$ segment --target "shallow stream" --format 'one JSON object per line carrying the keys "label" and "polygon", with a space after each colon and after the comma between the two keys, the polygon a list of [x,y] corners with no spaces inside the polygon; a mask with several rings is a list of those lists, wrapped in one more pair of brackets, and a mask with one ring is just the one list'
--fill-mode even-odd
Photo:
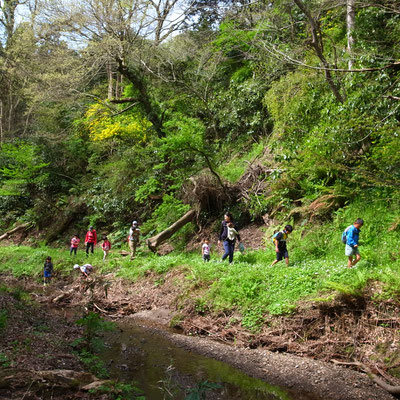
{"label": "shallow stream", "polygon": [[[101,357],[108,367],[112,378],[127,383],[136,382],[136,386],[142,390],[147,400],[182,399],[188,398],[197,399],[202,389],[206,389],[206,399],[234,400],[238,399],[249,400],[306,400],[315,399],[315,397],[306,397],[276,386],[271,385],[261,380],[253,378],[225,363],[204,357],[176,346],[171,341],[152,330],[147,330],[138,325],[118,324],[118,330],[105,336],[106,349],[102,353]],[[218,385],[218,389],[207,389],[207,381]]]}

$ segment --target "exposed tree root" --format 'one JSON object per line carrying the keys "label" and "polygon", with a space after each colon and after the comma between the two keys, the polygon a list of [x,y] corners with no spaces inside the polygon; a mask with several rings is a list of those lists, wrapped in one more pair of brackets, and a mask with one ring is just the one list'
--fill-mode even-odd
{"label": "exposed tree root", "polygon": [[394,386],[387,383],[380,378],[375,374],[373,373],[369,367],[362,363],[357,361],[353,362],[344,362],[333,359],[331,360],[334,364],[341,365],[355,366],[365,371],[370,378],[374,382],[385,390],[389,393],[395,395],[400,394],[400,386]]}

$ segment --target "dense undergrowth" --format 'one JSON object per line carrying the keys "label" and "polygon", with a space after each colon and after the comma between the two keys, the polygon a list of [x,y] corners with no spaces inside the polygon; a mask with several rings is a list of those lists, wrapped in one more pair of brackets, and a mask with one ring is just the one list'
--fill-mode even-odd
{"label": "dense undergrowth", "polygon": [[[142,250],[134,262],[120,255],[118,249],[114,249],[108,260],[103,262],[100,250],[86,258],[83,250],[78,251],[78,257],[69,256],[68,251],[44,246],[36,248],[17,246],[0,247],[0,271],[18,276],[27,276],[37,280],[41,279],[43,262],[47,255],[52,256],[55,266],[55,279],[74,273],[73,264],[91,262],[99,273],[113,273],[118,277],[129,280],[146,279],[150,272],[155,285],[163,285],[168,272],[175,270],[185,277],[175,284],[182,286],[182,296],[178,303],[178,308],[191,301],[197,313],[239,312],[242,317],[242,325],[251,330],[257,329],[267,314],[278,315],[293,312],[299,301],[326,301],[339,292],[359,298],[370,282],[380,282],[379,289],[375,294],[377,300],[387,298],[399,299],[400,293],[400,253],[398,248],[400,223],[397,204],[391,200],[362,197],[345,208],[338,210],[333,221],[320,224],[310,224],[296,227],[289,241],[290,267],[282,262],[270,267],[275,255],[270,239],[273,227],[265,232],[265,250],[238,252],[232,265],[220,261],[220,255],[214,249],[210,263],[203,263],[200,253],[174,252],[160,257]],[[346,267],[347,259],[344,255],[344,246],[340,240],[341,233],[355,217],[364,217],[365,223],[361,235],[361,248],[362,259],[353,270]]]}

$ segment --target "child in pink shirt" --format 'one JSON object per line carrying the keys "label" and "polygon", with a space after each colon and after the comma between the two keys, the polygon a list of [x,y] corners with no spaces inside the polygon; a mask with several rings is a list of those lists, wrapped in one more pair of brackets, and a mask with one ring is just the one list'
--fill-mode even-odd
{"label": "child in pink shirt", "polygon": [[110,249],[111,249],[111,244],[107,237],[104,237],[102,245],[103,253],[104,251],[103,261],[105,260],[108,254]]}
{"label": "child in pink shirt", "polygon": [[72,253],[77,254],[77,250],[80,242],[79,236],[78,235],[74,235],[71,240],[70,255],[72,255]]}

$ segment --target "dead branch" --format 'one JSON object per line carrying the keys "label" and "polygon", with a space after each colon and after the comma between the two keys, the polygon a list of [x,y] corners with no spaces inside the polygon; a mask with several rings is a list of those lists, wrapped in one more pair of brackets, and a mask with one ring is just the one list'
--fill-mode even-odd
{"label": "dead branch", "polygon": [[139,99],[130,97],[129,98],[115,99],[110,100],[110,102],[115,104],[132,103],[137,103]]}
{"label": "dead branch", "polygon": [[331,360],[334,364],[339,365],[343,365],[354,366],[358,367],[366,372],[366,373],[371,379],[374,382],[389,393],[394,395],[399,394],[400,394],[400,386],[395,386],[388,384],[371,371],[369,367],[362,363],[357,361],[351,362],[344,362],[333,359]]}

